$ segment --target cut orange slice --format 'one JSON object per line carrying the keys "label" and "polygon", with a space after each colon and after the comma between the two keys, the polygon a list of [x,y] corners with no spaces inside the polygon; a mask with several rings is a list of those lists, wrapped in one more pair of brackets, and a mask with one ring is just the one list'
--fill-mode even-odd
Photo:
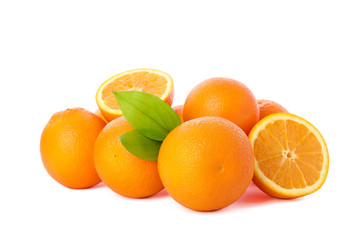
{"label": "cut orange slice", "polygon": [[103,83],[99,88],[96,95],[96,101],[99,108],[103,116],[109,121],[114,119],[123,115],[119,107],[115,97],[112,91],[140,91],[152,94],[160,98],[164,101],[170,105],[172,105],[174,92],[173,81],[169,74],[158,70],[150,69],[135,69],[118,74],[112,77]]}
{"label": "cut orange slice", "polygon": [[277,113],[268,116],[259,121],[250,132],[249,137],[251,143],[254,151],[255,161],[255,168],[253,181],[263,191],[272,196],[280,198],[293,198],[303,196],[317,191],[323,184],[327,176],[329,164],[329,159],[328,150],[324,139],[318,130],[309,122],[295,115],[287,113]]}

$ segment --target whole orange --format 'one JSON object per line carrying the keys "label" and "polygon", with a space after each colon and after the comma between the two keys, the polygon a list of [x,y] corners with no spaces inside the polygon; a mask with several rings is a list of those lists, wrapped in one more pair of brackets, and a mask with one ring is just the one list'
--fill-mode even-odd
{"label": "whole orange", "polygon": [[288,111],[281,105],[273,101],[269,100],[258,100],[258,102],[260,113],[260,120],[265,117],[271,114],[278,113],[288,113]]}
{"label": "whole orange", "polygon": [[98,137],[95,144],[94,152],[95,166],[100,177],[105,184],[108,187],[115,192],[126,197],[137,198],[147,197],[155,194],[163,189],[163,186],[159,176],[156,161],[150,161],[141,159],[128,152],[121,143],[119,137],[126,132],[133,130],[132,126],[128,123],[126,119],[122,116],[108,123]]}
{"label": "whole orange", "polygon": [[245,85],[238,81],[227,78],[212,78],[198,84],[189,94],[185,102],[183,116],[185,121],[204,116],[216,116],[225,118],[231,121],[237,125],[247,134],[249,133],[251,129],[259,120],[259,108],[256,100],[252,92]]}
{"label": "whole orange", "polygon": [[83,188],[87,188],[97,184],[101,181],[97,174],[94,166],[93,153],[94,144],[98,135],[106,124],[100,117],[82,108],[74,108],[59,112],[54,114],[49,121],[43,131],[41,136],[40,149],[42,161],[48,173],[58,182],[66,187],[78,189]]}
{"label": "whole orange", "polygon": [[104,117],[98,108],[94,113],[95,114],[98,116],[107,124],[108,122]]}
{"label": "whole orange", "polygon": [[194,210],[203,211],[209,211],[221,209],[233,203],[244,193],[252,179],[254,170],[254,155],[247,135],[235,124],[223,118],[217,117],[203,117],[185,122],[170,132],[163,142],[159,152],[158,163],[159,173],[166,190],[177,202],[186,207]]}
{"label": "whole orange", "polygon": [[178,114],[182,122],[184,122],[183,117],[183,109],[184,105],[180,105],[173,107],[173,108],[177,114]]}

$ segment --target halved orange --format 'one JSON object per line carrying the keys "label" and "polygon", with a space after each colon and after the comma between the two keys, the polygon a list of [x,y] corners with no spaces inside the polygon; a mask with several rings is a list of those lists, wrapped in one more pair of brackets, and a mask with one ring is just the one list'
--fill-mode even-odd
{"label": "halved orange", "polygon": [[152,94],[160,98],[167,103],[171,105],[173,101],[174,90],[173,81],[169,74],[158,70],[150,69],[135,69],[118,74],[112,77],[103,83],[99,88],[96,95],[96,101],[99,108],[102,114],[108,121],[112,121],[114,119],[123,115],[119,107],[115,97],[112,91],[140,91]]}
{"label": "halved orange", "polygon": [[303,196],[317,191],[323,184],[327,176],[329,165],[329,159],[328,150],[324,139],[318,130],[310,123],[306,120],[295,115],[287,113],[275,113],[264,118],[256,124],[249,134],[249,138],[254,151],[255,161],[255,168],[253,181],[263,191],[272,196],[280,198],[293,198]]}

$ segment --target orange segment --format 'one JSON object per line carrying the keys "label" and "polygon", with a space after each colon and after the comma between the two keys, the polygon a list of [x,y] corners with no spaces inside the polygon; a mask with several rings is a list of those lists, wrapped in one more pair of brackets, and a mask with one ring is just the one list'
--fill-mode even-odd
{"label": "orange segment", "polygon": [[249,134],[249,138],[254,151],[255,161],[255,172],[253,180],[255,184],[265,192],[270,195],[281,198],[291,198],[303,196],[317,191],[323,184],[328,173],[329,159],[327,146],[322,136],[316,128],[309,122],[297,116],[287,113],[277,113],[268,116],[258,122]]}
{"label": "orange segment", "polygon": [[112,91],[140,91],[152,94],[160,98],[166,102],[170,105],[172,104],[174,91],[173,90],[173,83],[172,79],[168,74],[158,70],[150,69],[134,69],[136,70],[127,71],[116,75],[112,77],[103,83],[100,87],[97,92],[96,97],[97,104],[103,116],[109,121],[123,115],[119,108],[115,97]]}

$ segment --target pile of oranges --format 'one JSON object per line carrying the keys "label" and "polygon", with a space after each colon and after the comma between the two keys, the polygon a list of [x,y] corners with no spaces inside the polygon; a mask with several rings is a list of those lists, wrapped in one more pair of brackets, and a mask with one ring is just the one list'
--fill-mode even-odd
{"label": "pile of oranges", "polygon": [[209,211],[221,209],[235,202],[245,191],[252,180],[262,190],[273,197],[284,198],[293,198],[303,196],[314,192],[322,186],[327,176],[329,161],[327,146],[321,134],[311,123],[295,115],[291,114],[281,105],[269,100],[256,100],[253,93],[241,82],[227,78],[212,78],[200,83],[189,93],[184,104],[173,108],[183,123],[170,132],[161,144],[157,161],[144,160],[132,154],[123,146],[119,137],[133,129],[121,111],[112,91],[139,91],[153,94],[168,104],[172,105],[174,94],[173,79],[166,73],[151,69],[137,69],[118,74],[104,82],[99,88],[96,95],[98,109],[94,114],[82,108],[73,108],[54,114],[46,126],[41,136],[40,150],[43,163],[49,174],[59,183],[69,188],[78,189],[90,187],[102,182],[113,191],[123,196],[133,198],[143,198],[151,196],[165,188],[171,197],[185,207],[199,211]]}

